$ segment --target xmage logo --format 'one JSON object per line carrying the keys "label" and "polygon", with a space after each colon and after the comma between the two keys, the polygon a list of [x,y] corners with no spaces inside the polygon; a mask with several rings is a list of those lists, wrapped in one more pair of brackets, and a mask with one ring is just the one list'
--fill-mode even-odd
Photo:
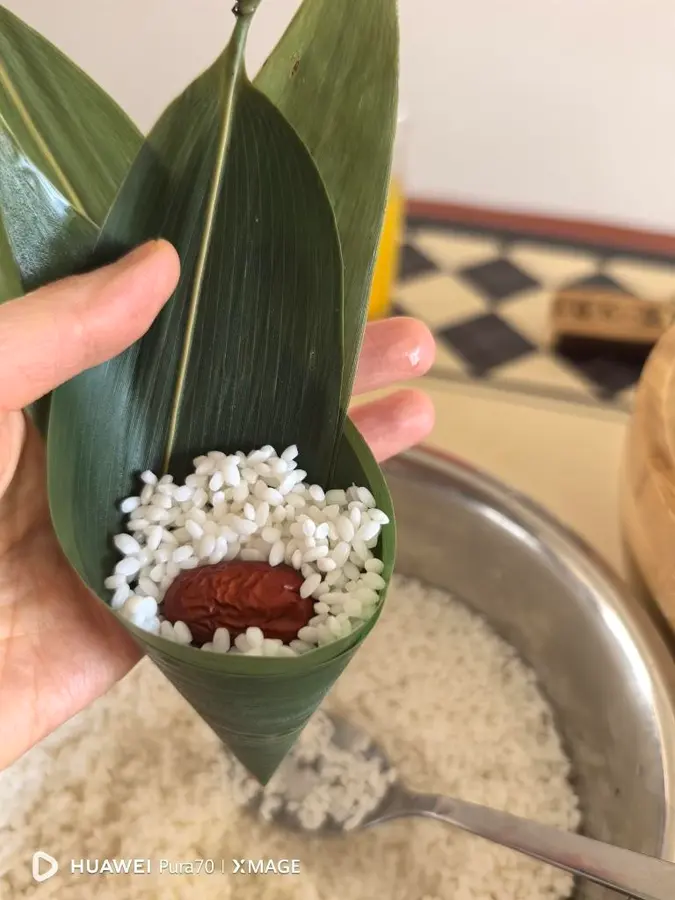
{"label": "xmage logo", "polygon": [[281,860],[261,859],[256,860],[248,859],[232,859],[233,874],[248,875],[274,874],[285,875],[295,875],[300,874],[300,860],[279,859]]}

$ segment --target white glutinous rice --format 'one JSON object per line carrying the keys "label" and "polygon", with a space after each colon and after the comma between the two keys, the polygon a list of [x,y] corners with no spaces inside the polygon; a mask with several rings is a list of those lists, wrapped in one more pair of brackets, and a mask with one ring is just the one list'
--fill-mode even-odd
{"label": "white glutinous rice", "polygon": [[[264,655],[297,656],[298,640],[304,645],[303,653],[347,636],[375,613],[386,581],[380,576],[384,564],[373,553],[381,534],[390,524],[388,516],[378,508],[370,490],[353,485],[347,489],[328,489],[306,482],[307,472],[294,466],[299,449],[293,445],[279,455],[270,447],[228,455],[216,450],[193,460],[194,469],[181,485],[147,471],[140,476],[139,495],[123,499],[119,508],[127,517],[127,532],[114,535],[113,544],[121,557],[106,582],[114,610],[137,626],[157,633],[157,618],[160,623],[159,634],[166,639],[191,644],[182,625],[178,630],[163,628],[162,601],[173,581],[184,570],[236,560],[268,562],[270,566],[288,565],[301,572],[304,579],[299,595],[317,599],[331,592],[341,598],[323,606],[312,620],[313,640],[297,637],[277,655],[271,644],[264,644]],[[146,595],[159,603],[157,614],[145,617],[135,608]],[[243,652],[234,640],[227,648],[221,642],[218,652]],[[213,641],[204,649],[213,652]]]}
{"label": "white glutinous rice", "polygon": [[[129,900],[188,897],[192,900],[342,900],[372,900],[377,897],[407,900],[562,900],[572,895],[572,878],[511,851],[431,821],[406,819],[337,839],[295,833],[255,817],[244,807],[247,779],[234,773],[220,741],[149,660],[142,661],[120,684],[0,774],[0,896],[23,900],[36,895],[29,859],[41,847],[62,864],[51,882],[67,900],[88,900],[92,897]],[[357,654],[292,752],[320,755],[322,711],[339,713],[381,745],[403,782],[420,791],[439,792],[507,810],[560,828],[575,829],[579,822],[578,803],[568,780],[570,768],[534,674],[486,624],[447,594],[395,577],[380,622],[369,638],[368,652]],[[347,785],[344,762],[340,760],[334,784],[304,812],[308,822],[321,820],[327,809],[359,811],[358,791],[370,791],[370,803],[382,788],[378,773],[359,765]],[[68,862],[81,859],[151,859],[151,875],[80,875]],[[299,859],[300,874],[249,877],[234,873],[232,859]],[[198,859],[224,860],[224,873],[184,872],[180,877],[159,871],[159,860],[184,861]],[[270,812],[279,771],[268,787]]]}

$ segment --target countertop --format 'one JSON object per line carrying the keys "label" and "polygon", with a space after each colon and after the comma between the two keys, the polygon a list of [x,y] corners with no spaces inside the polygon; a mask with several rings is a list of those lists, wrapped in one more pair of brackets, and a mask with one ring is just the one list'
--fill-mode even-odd
{"label": "countertop", "polygon": [[529,395],[484,382],[456,382],[428,375],[415,385],[426,391],[433,400],[436,411],[436,426],[427,443],[436,448],[456,455],[530,497],[589,542],[616,570],[623,574],[618,501],[622,448],[629,413],[614,407],[589,406],[583,403]]}

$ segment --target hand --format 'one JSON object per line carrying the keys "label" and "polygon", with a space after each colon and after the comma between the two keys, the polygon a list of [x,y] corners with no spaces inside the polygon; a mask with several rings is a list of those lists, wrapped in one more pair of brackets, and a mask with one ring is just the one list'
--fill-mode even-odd
{"label": "hand", "polygon": [[[0,770],[110,688],[139,660],[140,651],[123,627],[91,594],[64,558],[51,524],[46,489],[44,447],[38,434],[21,409],[83,370],[111,359],[142,336],[174,290],[179,276],[179,260],[171,245],[153,241],[113,265],[84,276],[70,278],[0,306]],[[425,327],[415,321],[401,319],[369,326],[358,373],[357,391],[373,390],[427,371],[433,359],[433,340]],[[359,408],[354,420],[381,459],[424,438],[432,426],[433,412],[427,397],[410,390]]]}
{"label": "hand", "polygon": [[[367,326],[356,378],[355,394],[365,394],[425,374],[433,363],[435,352],[435,342],[428,328],[418,320],[402,317],[371,323]],[[428,436],[434,425],[434,408],[428,396],[417,390],[408,388],[395,391],[380,399],[362,403],[351,412],[351,419],[367,441],[377,459],[381,462],[417,444]]]}

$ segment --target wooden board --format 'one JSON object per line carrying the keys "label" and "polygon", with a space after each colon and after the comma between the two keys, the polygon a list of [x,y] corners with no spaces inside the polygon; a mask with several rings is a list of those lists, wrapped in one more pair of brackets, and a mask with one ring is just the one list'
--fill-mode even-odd
{"label": "wooden board", "polygon": [[621,511],[624,533],[637,566],[647,587],[671,626],[675,631],[675,326],[662,335],[649,357],[636,392],[632,417],[628,429],[621,476]]}
{"label": "wooden board", "polygon": [[554,299],[551,312],[551,325],[554,343],[570,337],[623,344],[636,344],[653,346],[675,322],[675,309],[672,304],[646,300],[617,292],[590,288],[561,290]]}

